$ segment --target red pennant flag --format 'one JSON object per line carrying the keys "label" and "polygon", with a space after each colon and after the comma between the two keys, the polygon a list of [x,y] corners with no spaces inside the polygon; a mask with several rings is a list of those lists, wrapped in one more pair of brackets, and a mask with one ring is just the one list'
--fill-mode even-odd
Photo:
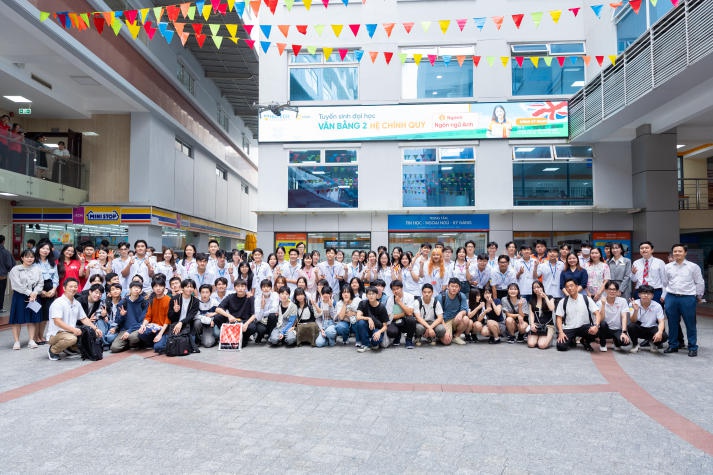
{"label": "red pennant flag", "polygon": [[[227,9],[228,5],[226,4],[219,4],[217,10],[221,15],[225,16],[227,13]],[[215,11],[215,8],[214,9]]]}
{"label": "red pennant flag", "polygon": [[136,19],[138,13],[137,10],[128,10],[124,11],[124,16],[129,23],[134,23]]}
{"label": "red pennant flag", "polygon": [[559,62],[560,67],[563,67],[565,62],[565,57],[563,56],[558,56],[557,58],[558,64]]}
{"label": "red pennant flag", "polygon": [[325,8],[328,8],[329,2],[329,0],[322,0],[322,2]]}
{"label": "red pennant flag", "polygon": [[105,23],[105,19],[101,16],[100,15],[96,15],[93,17],[93,21],[95,28],[99,34],[102,34]]}
{"label": "red pennant flag", "polygon": [[254,49],[255,40],[251,39],[244,39],[245,43],[249,46],[250,49]]}
{"label": "red pennant flag", "polygon": [[383,27],[387,35],[387,37],[390,37],[392,32],[395,25],[395,23],[385,23],[384,22]]}
{"label": "red pennant flag", "polygon": [[414,22],[406,22],[402,23],[403,27],[407,34],[411,34],[410,33],[414,25]]}
{"label": "red pennant flag", "polygon": [[636,15],[637,14],[638,14],[640,10],[642,2],[642,0],[629,0],[629,4]]}
{"label": "red pennant flag", "polygon": [[460,29],[462,32],[467,23],[467,19],[457,19],[456,21]]}
{"label": "red pennant flag", "polygon": [[180,7],[177,5],[170,5],[166,7],[166,9],[167,15],[170,22],[174,22],[177,21],[179,13],[180,13]]}
{"label": "red pennant flag", "polygon": [[282,36],[287,37],[289,32],[290,25],[278,25],[278,26],[279,31],[284,35]]}
{"label": "red pennant flag", "polygon": [[674,8],[678,6],[679,2],[679,0],[671,0],[672,4],[673,4]]}
{"label": "red pennant flag", "polygon": [[286,43],[275,43],[278,50],[279,55],[281,56],[283,53],[286,46]]}
{"label": "red pennant flag", "polygon": [[475,54],[472,58],[475,68],[476,66],[477,68],[481,59],[481,57],[479,56],[475,56]]}
{"label": "red pennant flag", "polygon": [[261,4],[261,1],[259,0],[251,0],[250,2],[250,6],[255,16],[257,17],[258,15]]}
{"label": "red pennant flag", "polygon": [[146,33],[150,40],[152,40],[157,30],[155,30],[157,29],[152,27],[152,23],[151,21],[147,21],[144,25],[144,29]]}
{"label": "red pennant flag", "polygon": [[378,56],[378,52],[376,51],[369,51],[369,55],[372,61],[373,64]]}
{"label": "red pennant flag", "polygon": [[66,23],[67,15],[63,13],[57,13],[57,17],[58,21],[63,28],[66,28]]}
{"label": "red pennant flag", "polygon": [[207,37],[207,35],[197,33],[195,36],[196,41],[198,44],[201,49]]}
{"label": "red pennant flag", "polygon": [[306,35],[308,25],[296,25],[295,27],[300,34]]}
{"label": "red pennant flag", "polygon": [[221,0],[210,0],[211,6],[212,6],[212,10],[217,10]]}
{"label": "red pennant flag", "polygon": [[196,35],[200,35],[202,33],[203,23],[192,23],[191,25]]}
{"label": "red pennant flag", "polygon": [[580,7],[572,7],[574,8],[569,8],[569,11],[572,12],[574,17],[578,17],[577,16],[580,10]]}
{"label": "red pennant flag", "polygon": [[345,59],[347,52],[348,54],[348,49],[338,49],[338,52],[341,60],[343,61]]}
{"label": "red pennant flag", "polygon": [[394,53],[392,52],[385,52],[383,53],[385,58],[386,64],[390,64],[390,62],[392,58]]}
{"label": "red pennant flag", "polygon": [[251,35],[252,30],[254,26],[253,24],[243,24],[243,26],[245,30],[248,34],[249,35]]}
{"label": "red pennant flag", "polygon": [[274,15],[278,2],[278,0],[264,0],[266,5],[269,9],[272,14]]}
{"label": "red pennant flag", "polygon": [[512,18],[515,25],[517,29],[519,29],[523,20],[524,16],[524,14],[520,13],[522,14],[516,14],[512,15]]}
{"label": "red pennant flag", "polygon": [[523,66],[524,57],[520,56],[516,56],[515,58],[518,65],[521,67]]}
{"label": "red pennant flag", "polygon": [[429,54],[428,57],[428,59],[431,65],[433,66],[437,58],[437,55],[431,54]]}
{"label": "red pennant flag", "polygon": [[604,56],[595,56],[595,58],[600,67],[602,66],[604,58]]}
{"label": "red pennant flag", "polygon": [[298,56],[299,53],[302,47],[301,45],[293,44],[292,47],[292,49],[294,56]]}
{"label": "red pennant flag", "polygon": [[350,24],[349,27],[355,37],[357,36],[361,25],[359,24]]}

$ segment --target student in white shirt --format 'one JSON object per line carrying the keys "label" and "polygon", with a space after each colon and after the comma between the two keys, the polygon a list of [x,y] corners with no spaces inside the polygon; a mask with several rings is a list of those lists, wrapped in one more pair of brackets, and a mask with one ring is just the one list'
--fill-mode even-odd
{"label": "student in white shirt", "polygon": [[339,295],[340,286],[344,279],[344,269],[342,265],[335,261],[336,249],[332,247],[328,247],[325,252],[327,259],[327,261],[320,263],[317,267],[321,277],[327,280],[332,290],[333,295]]}
{"label": "student in white shirt", "polygon": [[83,333],[76,325],[77,321],[81,321],[84,325],[90,326],[94,330],[97,337],[103,337],[102,333],[86,315],[80,303],[74,298],[78,290],[79,284],[77,280],[70,277],[65,280],[63,284],[64,291],[62,296],[57,298],[51,305],[49,311],[49,323],[47,333],[49,343],[48,356],[50,360],[55,361],[60,360],[60,353],[69,348],[77,345],[78,338]]}
{"label": "student in white shirt", "polygon": [[629,306],[626,300],[619,296],[619,283],[611,281],[605,286],[605,293],[599,302],[600,314],[599,329],[600,351],[607,351],[606,340],[610,338],[613,339],[615,347],[620,350],[625,350],[624,346],[629,344],[630,340],[628,334],[628,321],[629,317],[628,312]]}
{"label": "student in white shirt", "polygon": [[654,295],[654,289],[649,285],[641,285],[638,290],[639,298],[632,303],[633,312],[631,315],[631,325],[629,325],[629,333],[632,344],[631,353],[635,353],[639,351],[638,338],[651,341],[651,351],[654,352],[661,350],[668,339],[668,336],[665,331],[665,322],[666,318],[662,307],[659,303],[652,300]]}
{"label": "student in white shirt", "polygon": [[[640,244],[639,250],[642,257],[634,262],[631,269],[631,280],[634,286],[648,285],[654,288],[654,301],[661,302],[661,297],[663,293],[663,287],[665,276],[665,263],[660,259],[653,256],[654,245],[649,241],[645,241]],[[636,290],[631,294],[636,297]]]}
{"label": "student in white shirt", "polygon": [[99,275],[104,278],[108,272],[112,272],[112,259],[109,259],[108,249],[101,246],[97,252],[97,258],[89,261],[86,266],[88,273],[88,277],[84,287],[82,290],[88,290],[91,285],[90,282],[91,278],[95,275]]}
{"label": "student in white shirt", "polygon": [[204,253],[199,253],[195,256],[196,262],[196,266],[188,277],[196,283],[196,287],[199,288],[203,285],[213,285],[215,280],[215,275],[208,271],[208,256]]}
{"label": "student in white shirt", "polygon": [[190,275],[195,269],[197,264],[196,263],[195,256],[197,253],[196,247],[192,244],[187,244],[184,248],[184,258],[178,263],[183,267],[185,276]]}
{"label": "student in white shirt", "polygon": [[256,328],[255,343],[261,343],[263,338],[268,337],[277,326],[280,301],[278,293],[272,291],[272,282],[268,279],[264,279],[260,284],[260,290],[256,292],[254,299]]}
{"label": "student in white shirt", "polygon": [[596,304],[590,297],[579,294],[578,285],[573,279],[566,279],[564,287],[568,295],[561,300],[556,309],[557,347],[558,351],[566,351],[576,346],[576,337],[580,337],[582,345],[586,351],[594,351],[590,343],[595,340],[598,333],[598,326],[596,322],[600,321],[599,310]]}
{"label": "student in white shirt", "polygon": [[112,259],[112,272],[116,273],[119,277],[120,283],[124,291],[128,291],[128,286],[131,279],[131,275],[124,276],[122,271],[129,265],[131,258],[129,255],[129,242],[122,242],[117,245],[120,257]]}
{"label": "student in white shirt", "polygon": [[522,245],[520,248],[521,258],[516,263],[514,267],[518,281],[518,285],[521,290],[522,297],[529,302],[532,290],[533,274],[533,270],[536,268],[538,261],[531,256],[532,248],[528,245]]}
{"label": "student in white shirt", "polygon": [[299,253],[295,248],[291,248],[289,252],[289,261],[282,264],[281,274],[285,277],[287,281],[287,285],[290,289],[290,292],[293,293],[296,287],[297,279],[300,275],[300,271],[301,267],[298,261],[298,257]]}
{"label": "student in white shirt", "polygon": [[122,270],[120,276],[132,278],[136,275],[140,275],[143,280],[143,292],[146,294],[150,294],[151,290],[151,281],[154,274],[154,269],[146,253],[148,247],[145,240],[139,239],[134,244],[135,255],[130,261],[130,265],[128,265]]}
{"label": "student in white shirt", "polygon": [[154,272],[163,274],[166,276],[166,280],[170,282],[171,278],[175,276],[182,280],[182,276],[175,261],[175,256],[171,248],[166,248],[162,254],[162,260],[158,262],[154,268]]}
{"label": "student in white shirt", "polygon": [[209,265],[208,267],[211,272],[216,278],[221,277],[225,278],[227,280],[231,287],[233,282],[231,273],[228,266],[225,251],[221,250],[217,250],[215,254],[215,262],[213,266],[210,266],[210,258],[209,261]]}
{"label": "student in white shirt", "polygon": [[557,248],[552,248],[547,251],[547,260],[542,263],[536,263],[533,275],[536,278],[541,278],[544,289],[546,294],[551,296],[556,299],[562,298],[563,294],[560,285],[560,280],[561,274],[565,267],[564,263],[558,259],[559,253]]}

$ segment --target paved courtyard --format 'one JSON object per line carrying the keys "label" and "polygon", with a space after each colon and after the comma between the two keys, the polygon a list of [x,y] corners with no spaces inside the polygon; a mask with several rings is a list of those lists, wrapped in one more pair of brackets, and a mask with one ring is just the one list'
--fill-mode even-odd
{"label": "paved courtyard", "polygon": [[46,346],[36,350],[11,351],[11,331],[0,330],[0,442],[5,456],[0,460],[0,473],[202,473],[215,472],[280,473],[582,473],[587,472],[640,473],[671,472],[695,474],[713,473],[713,318],[699,318],[700,356],[690,359],[685,352],[665,356],[644,351],[637,354],[542,351],[517,344],[422,347],[410,351],[402,347],[358,354],[353,345],[326,349],[300,348],[290,349],[251,345],[239,353],[209,349],[184,358],[169,358],[144,351],[109,354],[101,362],[83,362],[79,359],[47,360]]}

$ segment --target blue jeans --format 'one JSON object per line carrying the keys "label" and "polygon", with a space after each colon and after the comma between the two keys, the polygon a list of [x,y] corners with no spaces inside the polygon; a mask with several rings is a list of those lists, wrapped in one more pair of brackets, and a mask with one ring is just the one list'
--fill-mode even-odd
{"label": "blue jeans", "polygon": [[339,321],[336,325],[336,331],[337,335],[341,337],[346,344],[349,339],[350,333],[354,333],[356,337],[357,333],[356,324],[352,324],[348,321]]}
{"label": "blue jeans", "polygon": [[102,338],[102,342],[105,348],[111,346],[112,343],[117,336],[117,333],[109,334],[110,324],[106,322],[102,319],[98,319],[96,322],[96,326],[101,330],[103,334]]}
{"label": "blue jeans", "polygon": [[694,296],[667,294],[665,301],[665,312],[668,318],[669,332],[669,348],[679,348],[679,324],[681,317],[686,327],[686,331],[688,339],[688,346],[689,350],[698,350],[697,340],[696,317],[696,297]]}
{"label": "blue jeans", "polygon": [[383,342],[384,335],[382,332],[378,341],[373,340],[372,336],[376,330],[369,329],[369,324],[368,320],[359,320],[356,325],[357,335],[357,339],[359,343],[363,346],[368,347],[370,346],[377,347]]}
{"label": "blue jeans", "polygon": [[154,351],[157,353],[165,353],[167,344],[168,335],[165,332],[164,334],[160,340],[160,341],[153,344]]}
{"label": "blue jeans", "polygon": [[336,346],[336,340],[337,332],[333,320],[330,319],[323,322],[323,329],[325,333],[323,337],[321,333],[317,336],[316,343],[315,343],[317,347],[332,346]]}

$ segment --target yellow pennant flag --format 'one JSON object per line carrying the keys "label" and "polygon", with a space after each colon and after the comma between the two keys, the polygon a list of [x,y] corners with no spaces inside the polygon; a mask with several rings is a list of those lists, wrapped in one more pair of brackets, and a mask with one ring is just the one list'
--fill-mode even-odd
{"label": "yellow pennant flag", "polygon": [[331,56],[333,49],[332,47],[324,47],[323,50],[323,55],[326,63]]}
{"label": "yellow pennant flag", "polygon": [[508,64],[510,57],[506,56],[501,56],[501,62],[504,68],[505,67],[508,65]]}
{"label": "yellow pennant flag", "polygon": [[422,21],[421,24],[421,26],[424,32],[428,32],[428,28],[429,29],[432,22],[430,21]]}
{"label": "yellow pennant flag", "polygon": [[40,11],[39,18],[41,22],[43,22],[49,18],[50,14],[50,12],[46,12]]}
{"label": "yellow pennant flag", "polygon": [[613,66],[617,65],[616,64],[617,56],[615,55],[608,55],[608,58]]}
{"label": "yellow pennant flag", "polygon": [[213,35],[212,37],[211,35],[214,44],[217,49],[220,49],[222,42],[223,38],[224,37],[220,36]]}
{"label": "yellow pennant flag", "polygon": [[150,10],[150,8],[143,8],[139,10],[139,12],[142,24],[145,23]]}
{"label": "yellow pennant flag", "polygon": [[202,15],[207,22],[209,18],[211,13],[211,8],[212,10],[211,4],[204,4],[202,11]]}
{"label": "yellow pennant flag", "polygon": [[422,58],[422,54],[418,53],[414,53],[416,54],[413,54],[414,63],[418,66],[420,63]]}
{"label": "yellow pennant flag", "polygon": [[439,25],[441,30],[443,34],[446,34],[450,24],[450,20],[439,20]]}
{"label": "yellow pennant flag", "polygon": [[231,37],[236,37],[238,25],[236,24],[225,24],[225,26]]}
{"label": "yellow pennant flag", "polygon": [[534,67],[534,68],[538,68],[540,57],[538,56],[531,56],[529,58],[532,63]]}
{"label": "yellow pennant flag", "polygon": [[312,0],[304,0],[303,3],[305,7],[306,10],[310,10],[312,2]]}
{"label": "yellow pennant flag", "polygon": [[227,0],[228,11],[232,12],[234,8],[235,0]]}
{"label": "yellow pennant flag", "polygon": [[557,24],[561,16],[562,12],[562,10],[553,10],[549,12],[552,19],[555,24]]}
{"label": "yellow pennant flag", "polygon": [[235,37],[229,37],[230,40],[233,41],[234,44],[238,44],[239,38]]}
{"label": "yellow pennant flag", "polygon": [[331,26],[334,33],[336,37],[339,37],[342,31],[343,27],[343,25],[341,24],[332,24]]}
{"label": "yellow pennant flag", "polygon": [[138,22],[130,23],[127,19],[125,22],[128,28],[133,39],[136,39],[141,28],[138,24]]}

